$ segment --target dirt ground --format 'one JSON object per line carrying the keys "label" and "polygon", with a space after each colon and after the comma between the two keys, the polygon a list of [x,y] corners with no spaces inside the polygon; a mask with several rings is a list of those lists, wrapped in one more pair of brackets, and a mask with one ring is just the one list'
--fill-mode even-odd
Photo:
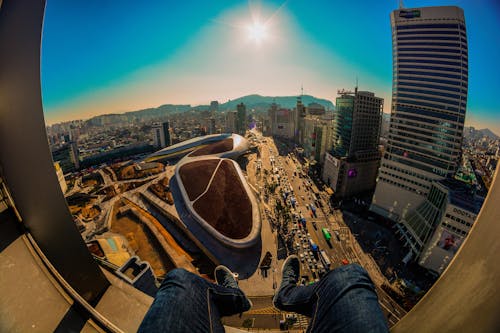
{"label": "dirt ground", "polygon": [[195,161],[184,165],[180,168],[179,173],[184,186],[186,190],[190,200],[196,199],[200,194],[204,192],[209,181],[219,162],[219,159],[211,159],[213,160],[199,161]]}
{"label": "dirt ground", "polygon": [[220,232],[226,236],[236,239],[241,239],[247,236],[251,230],[253,221],[252,216],[252,206],[232,162],[224,160],[220,165],[207,192],[193,205],[194,209],[211,225]]}
{"label": "dirt ground", "polygon": [[198,149],[191,153],[190,156],[200,156],[205,155],[216,154],[232,150],[233,146],[233,138],[229,138],[206,146]]}
{"label": "dirt ground", "polygon": [[[154,236],[134,217],[128,214],[124,216],[114,216],[111,225],[111,232],[118,233],[126,237],[130,246],[141,259],[148,262],[151,266],[156,276],[163,276],[174,267],[167,255],[156,249],[161,249],[161,248]],[[118,208],[118,204],[115,208]]]}

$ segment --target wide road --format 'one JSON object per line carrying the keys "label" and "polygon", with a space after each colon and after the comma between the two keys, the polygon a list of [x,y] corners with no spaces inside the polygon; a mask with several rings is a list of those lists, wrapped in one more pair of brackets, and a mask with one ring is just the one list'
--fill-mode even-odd
{"label": "wide road", "polygon": [[[362,265],[354,248],[355,239],[352,235],[350,230],[344,222],[340,214],[331,214],[327,201],[328,195],[322,191],[320,191],[308,176],[301,178],[299,171],[303,169],[301,163],[290,153],[290,157],[286,156],[279,156],[276,150],[271,138],[266,138],[269,143],[264,145],[262,149],[268,151],[271,147],[272,153],[275,157],[276,163],[280,171],[281,178],[285,178],[285,188],[288,184],[293,190],[294,195],[297,201],[296,211],[302,214],[306,219],[307,231],[314,242],[329,255],[332,269],[342,265],[342,260],[346,259],[351,263],[358,263]],[[384,291],[376,284],[376,290],[379,297],[379,302],[388,320],[390,327],[399,321],[407,312],[398,304]],[[322,204],[323,208],[316,206],[316,215],[314,218],[308,204],[314,203],[314,198],[312,193],[317,193]],[[329,245],[321,232],[322,228],[329,228],[332,237]],[[303,265],[303,270],[310,274],[310,270],[307,264]],[[340,240],[335,236],[334,231],[338,231]],[[299,253],[305,252],[301,242],[301,249]],[[295,242],[299,242],[297,238]]]}

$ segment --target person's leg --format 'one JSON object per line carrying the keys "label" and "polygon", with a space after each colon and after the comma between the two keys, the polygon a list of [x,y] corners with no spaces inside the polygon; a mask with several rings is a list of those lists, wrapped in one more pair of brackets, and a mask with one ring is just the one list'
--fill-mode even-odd
{"label": "person's leg", "polygon": [[241,290],[219,286],[183,269],[175,269],[168,273],[159,290],[152,304],[139,328],[139,332],[224,332],[220,320],[221,316],[236,314],[248,310],[249,305],[244,294]]}
{"label": "person's leg", "polygon": [[300,261],[296,255],[292,255],[287,258],[284,263],[282,269],[282,280],[279,288],[273,300],[273,303],[275,307],[281,310],[289,312],[294,312],[311,317],[314,303],[315,303],[316,297],[314,290],[314,285],[302,286],[296,286],[300,278]]}
{"label": "person's leg", "polygon": [[316,301],[312,308],[313,315],[308,330],[311,332],[388,332],[388,328],[387,323],[379,304],[375,288],[366,270],[356,264],[349,265],[340,267],[330,272],[314,286],[314,292],[316,296]]}
{"label": "person's leg", "polygon": [[308,316],[312,318],[308,331],[313,332],[387,332],[388,330],[385,318],[379,305],[373,284],[366,271],[359,265],[342,266],[328,273],[319,282],[309,286],[296,286],[299,278],[300,264],[296,261],[287,259],[283,267],[283,280],[279,290],[274,299],[274,305],[281,310],[295,312]]}

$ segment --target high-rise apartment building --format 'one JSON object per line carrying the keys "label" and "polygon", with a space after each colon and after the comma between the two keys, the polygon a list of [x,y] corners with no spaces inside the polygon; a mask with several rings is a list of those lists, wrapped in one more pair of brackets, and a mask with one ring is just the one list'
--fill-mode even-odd
{"label": "high-rise apartment building", "polygon": [[301,145],[304,143],[305,121],[305,119],[307,115],[307,111],[305,106],[302,102],[302,98],[301,96],[297,98],[296,109],[295,120],[296,118],[295,134],[296,142]]}
{"label": "high-rise apartment building", "polygon": [[275,103],[273,103],[268,111],[269,123],[270,129],[269,134],[271,135],[280,137],[288,139],[293,139],[295,132],[295,118],[296,110],[292,110],[281,107]]}
{"label": "high-rise apartment building", "polygon": [[236,133],[237,131],[237,112],[235,111],[229,111],[226,113],[225,122],[225,131],[228,133]]}
{"label": "high-rise apartment building", "polygon": [[237,105],[237,130],[238,134],[244,135],[247,127],[246,107],[243,103],[241,103]]}
{"label": "high-rise apartment building", "polygon": [[325,107],[322,105],[318,103],[316,103],[312,102],[314,103],[309,103],[307,107],[307,112],[309,115],[316,116],[320,116],[325,115],[326,111]]}
{"label": "high-rise apartment building", "polygon": [[217,113],[219,106],[219,102],[217,101],[211,101],[210,106],[210,113],[211,117],[215,117],[216,112]]}
{"label": "high-rise apartment building", "polygon": [[212,117],[210,117],[208,121],[208,134],[216,134],[216,119]]}
{"label": "high-rise apartment building", "polygon": [[354,92],[342,90],[338,92],[339,96],[336,100],[336,110],[334,114],[334,121],[332,150],[326,154],[322,178],[334,191],[335,197],[339,198],[348,197],[364,191],[373,190],[380,161],[380,153],[378,149],[383,108],[383,99],[375,96],[372,92],[360,91],[356,88]]}
{"label": "high-rise apartment building", "polygon": [[[406,214],[421,204],[430,190],[432,181],[442,179],[455,173],[460,161],[463,128],[466,110],[468,75],[468,48],[464,14],[462,8],[450,7],[428,7],[396,10],[391,13],[391,18],[393,49],[393,85],[391,118],[388,137],[387,149],[382,160],[375,193],[372,201],[371,210],[398,222],[402,222]],[[404,234],[411,238],[414,227],[403,223],[397,225]]]}
{"label": "high-rise apartment building", "polygon": [[59,162],[54,162],[54,166],[60,187],[63,194],[67,191],[67,185],[62,168],[60,166]]}
{"label": "high-rise apartment building", "polygon": [[80,164],[79,151],[76,142],[71,141],[62,145],[58,148],[52,149],[52,158],[54,162],[59,162],[60,167],[64,173],[73,172],[80,168]]}
{"label": "high-rise apartment building", "polygon": [[156,125],[152,127],[153,133],[154,146],[161,148],[163,148],[171,145],[172,144],[171,140],[170,131],[170,125],[169,121],[165,121],[167,122],[164,122],[160,125]]}
{"label": "high-rise apartment building", "polygon": [[311,162],[314,161],[323,164],[326,152],[331,150],[332,146],[332,142],[331,138],[333,135],[333,121],[331,118],[308,115],[308,116],[304,118],[304,137],[302,147],[304,150],[304,156],[308,158]]}

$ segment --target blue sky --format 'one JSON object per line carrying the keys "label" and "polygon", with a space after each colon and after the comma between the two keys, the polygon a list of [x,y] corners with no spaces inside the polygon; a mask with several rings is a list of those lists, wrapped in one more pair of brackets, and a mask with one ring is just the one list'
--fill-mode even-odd
{"label": "blue sky", "polygon": [[[353,88],[358,77],[360,89],[372,91],[385,99],[385,112],[389,112],[392,76],[391,37],[389,15],[398,5],[398,1],[307,1],[303,0],[275,1],[147,1],[140,4],[136,1],[70,1],[48,0],[42,39],[42,93],[47,123],[84,118],[103,113],[121,112],[171,103],[205,104],[215,99],[222,102],[251,93],[267,95],[296,95],[303,84],[305,93],[334,101],[338,88]],[[496,64],[500,56],[500,5],[496,0],[460,1],[414,1],[404,1],[405,8],[439,5],[457,5],[463,8],[466,16],[469,44],[469,93],[467,123],[480,127],[489,127],[500,135],[500,100],[497,96],[500,85],[500,67]],[[267,26],[261,38],[252,38],[251,27],[256,20]]]}

